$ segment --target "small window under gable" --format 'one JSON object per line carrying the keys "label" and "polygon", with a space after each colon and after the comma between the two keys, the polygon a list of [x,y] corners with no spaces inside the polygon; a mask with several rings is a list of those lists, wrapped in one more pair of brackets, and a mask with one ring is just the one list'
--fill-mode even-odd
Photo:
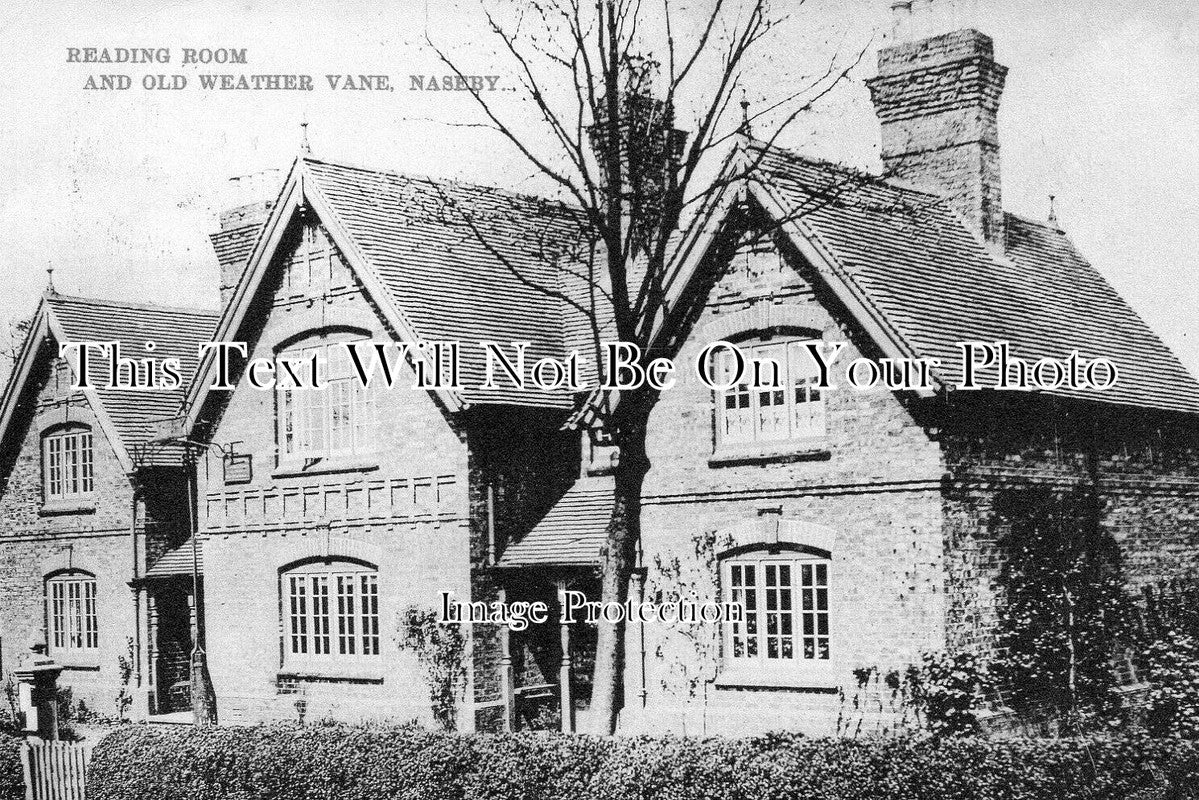
{"label": "small window under gable", "polygon": [[382,384],[373,382],[371,387],[364,387],[354,371],[347,345],[365,339],[351,334],[339,334],[329,337],[312,338],[301,341],[279,354],[279,358],[305,367],[297,371],[307,375],[311,361],[316,360],[318,376],[324,388],[294,384],[281,367],[277,372],[281,377],[277,385],[277,435],[281,460],[352,457],[375,451],[379,419],[379,403],[384,389]]}
{"label": "small window under gable", "polygon": [[92,429],[83,425],[68,425],[52,429],[42,436],[43,489],[44,497],[48,502],[67,502],[91,497],[94,491],[94,458]]}
{"label": "small window under gable", "polygon": [[[824,393],[819,386],[819,368],[804,345],[805,339],[741,342],[738,346],[746,364],[737,383],[727,390],[717,393],[717,449],[765,447],[782,442],[820,440],[826,435],[826,414]],[[736,376],[737,361],[734,352],[719,350],[714,365],[716,380],[721,384],[731,383]],[[755,373],[753,365],[755,361],[763,366]]]}
{"label": "small window under gable", "polygon": [[283,296],[321,296],[331,291],[351,286],[353,282],[351,273],[334,243],[322,226],[314,219],[309,219],[303,224],[296,247],[286,265],[283,281]]}

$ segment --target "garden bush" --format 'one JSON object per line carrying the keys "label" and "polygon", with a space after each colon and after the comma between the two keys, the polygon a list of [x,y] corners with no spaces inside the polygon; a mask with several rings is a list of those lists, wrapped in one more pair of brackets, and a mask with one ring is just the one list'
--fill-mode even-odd
{"label": "garden bush", "polygon": [[1146,787],[1160,788],[1158,775],[1170,780],[1170,798],[1199,798],[1199,743],[1178,739],[1154,739],[1141,735],[1083,740],[989,740],[942,738],[809,739],[789,733],[742,739],[665,737],[595,738],[532,733],[467,736],[409,728],[283,725],[264,727],[162,730],[128,725],[109,734],[96,748],[89,776],[88,800],[312,800],[337,797],[358,800],[723,800],[826,798],[840,800],[1039,800],[1117,800]]}
{"label": "garden bush", "polygon": [[20,739],[0,733],[0,800],[24,800],[25,792],[23,773],[19,755]]}

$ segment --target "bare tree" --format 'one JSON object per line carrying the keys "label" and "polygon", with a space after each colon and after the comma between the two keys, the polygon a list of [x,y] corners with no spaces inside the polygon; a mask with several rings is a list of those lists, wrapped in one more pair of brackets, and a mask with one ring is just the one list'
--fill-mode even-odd
{"label": "bare tree", "polygon": [[[556,287],[537,287],[588,316],[593,336],[635,345],[647,365],[660,332],[682,328],[683,307],[672,305],[664,290],[671,265],[671,248],[683,226],[724,189],[754,174],[761,158],[724,159],[721,155],[755,126],[767,145],[846,76],[864,52],[829,54],[827,68],[797,79],[750,114],[747,102],[736,102],[751,60],[760,56],[763,42],[787,17],[772,11],[768,0],[707,0],[694,5],[667,0],[533,0],[483,10],[499,51],[512,61],[523,97],[535,111],[535,131],[529,132],[505,115],[505,106],[477,89],[470,89],[487,126],[511,143],[542,180],[548,181],[580,214],[592,248],[579,270],[593,289],[572,296]],[[615,495],[601,562],[601,602],[625,603],[640,532],[642,485],[650,466],[646,448],[647,423],[660,394],[648,385],[589,398],[597,426],[615,449]],[[611,734],[619,707],[624,630],[622,623],[599,623],[592,701],[593,733]],[[428,44],[465,85],[473,86],[453,54],[429,40]],[[676,127],[676,116],[691,116],[686,132]],[[470,225],[486,245],[486,225]],[[741,150],[762,155],[765,147]],[[803,3],[788,2],[789,13]]]}

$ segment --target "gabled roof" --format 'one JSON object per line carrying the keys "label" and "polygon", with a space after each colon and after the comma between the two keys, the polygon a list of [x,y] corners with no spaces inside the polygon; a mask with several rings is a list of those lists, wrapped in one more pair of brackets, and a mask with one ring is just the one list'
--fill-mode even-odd
{"label": "gabled roof", "polygon": [[[462,391],[439,393],[452,411],[473,404],[515,404],[567,409],[573,398],[532,388],[520,390],[499,379],[496,389],[482,390],[484,362],[478,342],[496,341],[506,348],[514,341],[528,341],[527,364],[545,356],[564,356],[558,270],[578,259],[585,240],[577,212],[562,204],[483,186],[413,177],[307,157],[297,159],[247,261],[246,268],[217,329],[219,340],[234,338],[265,271],[301,203],[313,209],[398,337],[415,341],[457,340],[463,342]],[[194,419],[203,402],[211,358],[202,367],[189,399]],[[240,245],[220,257],[234,261],[242,255]]]}
{"label": "gabled roof", "polygon": [[614,483],[612,477],[590,477],[578,480],[531,531],[504,551],[499,561],[499,567],[552,566],[595,566],[599,564],[606,528],[612,513],[614,498]]}
{"label": "gabled roof", "polygon": [[[1085,358],[1109,357],[1120,370],[1120,381],[1109,391],[1056,389],[1053,394],[1140,407],[1199,413],[1199,385],[1171,352],[1060,231],[1007,214],[1006,246],[1001,253],[973,235],[942,197],[839,166],[810,159],[753,141],[746,146],[745,158],[754,158],[758,166],[745,188],[826,281],[888,356],[938,358],[943,366],[938,378],[947,386],[960,382],[958,341],[1010,341],[1012,355],[1033,362],[1043,357],[1063,359],[1076,349]],[[669,288],[676,296],[688,286],[708,248],[700,246],[685,252]],[[713,229],[712,219],[700,219],[695,229]],[[983,371],[984,382],[993,382],[994,372]]]}
{"label": "gabled roof", "polygon": [[[199,345],[210,340],[216,323],[216,312],[198,309],[178,308],[61,295],[48,292],[42,298],[0,404],[0,442],[6,438],[34,362],[40,353],[45,336],[50,335],[59,343],[74,341],[119,341],[123,356],[134,358],[179,359],[183,384],[179,389],[136,392],[105,387],[108,360],[94,351],[90,360],[96,376],[103,376],[92,389],[83,391],[127,472],[133,469],[132,451],[150,440],[154,421],[178,415],[185,388],[195,370]],[[175,463],[178,453],[158,450],[142,463]],[[152,353],[145,350],[147,340],[156,343]]]}

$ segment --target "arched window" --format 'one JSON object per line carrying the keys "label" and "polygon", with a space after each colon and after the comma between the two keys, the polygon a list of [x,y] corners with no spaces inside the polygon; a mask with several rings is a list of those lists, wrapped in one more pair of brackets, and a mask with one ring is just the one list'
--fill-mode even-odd
{"label": "arched window", "polygon": [[284,570],[281,576],[282,604],[284,615],[285,661],[293,664],[308,661],[350,660],[377,657],[380,651],[377,571],[372,565],[348,560],[330,560],[304,563]]}
{"label": "arched window", "polygon": [[77,570],[70,570],[51,575],[46,581],[48,636],[50,648],[54,651],[65,653],[94,651],[98,649],[98,626],[95,575]]}
{"label": "arched window", "polygon": [[94,492],[93,451],[93,440],[91,428],[80,425],[54,427],[42,437],[43,463],[43,487],[46,500],[70,500],[85,497]]}
{"label": "arched window", "polygon": [[723,558],[721,581],[724,600],[740,604],[744,610],[744,619],[725,622],[724,656],[726,667],[778,671],[825,663],[830,659],[830,619],[829,596],[831,560],[821,554],[761,548]]}
{"label": "arched window", "polygon": [[[795,440],[818,439],[826,434],[824,394],[818,385],[819,371],[817,363],[803,343],[811,339],[785,339],[779,340],[742,342],[737,345],[745,365],[736,384],[717,395],[717,447],[743,447]],[[717,381],[722,385],[732,382],[737,376],[737,359],[734,351],[724,349],[717,351],[712,367]]]}
{"label": "arched window", "polygon": [[[375,449],[378,418],[378,400],[382,384],[375,384],[369,389],[363,387],[354,370],[348,348],[349,343],[367,341],[360,335],[342,333],[316,339],[310,338],[291,346],[279,354],[279,359],[290,363],[305,383],[297,384],[285,368],[278,368],[278,441],[281,455],[285,458],[326,458],[358,455]],[[321,388],[312,388],[309,365],[315,358]],[[371,362],[364,347],[362,353],[366,366]]]}

